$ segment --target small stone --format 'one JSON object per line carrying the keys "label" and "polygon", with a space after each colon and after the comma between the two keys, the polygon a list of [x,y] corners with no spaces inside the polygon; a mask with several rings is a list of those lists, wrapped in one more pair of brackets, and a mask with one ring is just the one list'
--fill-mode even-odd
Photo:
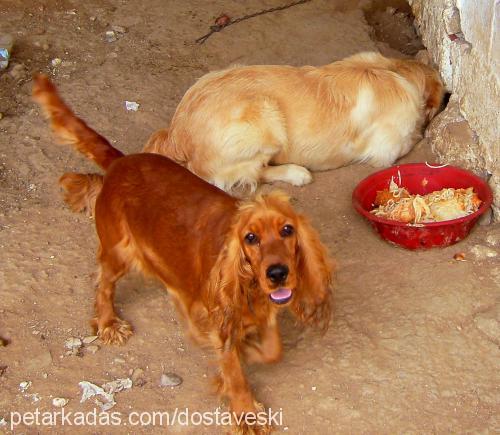
{"label": "small stone", "polygon": [[48,374],[47,373],[43,373],[42,376],[45,380],[46,379],[48,378]]}
{"label": "small stone", "polygon": [[111,28],[114,32],[121,34],[123,34],[127,33],[127,28],[123,26],[117,25],[112,25]]}
{"label": "small stone", "polygon": [[139,103],[138,103],[134,101],[125,101],[125,106],[127,111],[136,111],[138,110],[140,106]]}
{"label": "small stone", "polygon": [[33,394],[29,394],[26,396],[24,397],[29,397],[32,403],[40,402],[39,401],[43,398],[37,393],[31,393]]}
{"label": "small stone", "polygon": [[75,337],[71,337],[65,341],[65,348],[72,350],[72,349],[79,348],[82,346],[82,340],[78,338]]}
{"label": "small stone", "polygon": [[52,402],[53,406],[60,408],[66,406],[69,401],[69,399],[56,397],[57,398],[53,398]]}
{"label": "small stone", "polygon": [[26,73],[25,65],[21,64],[16,64],[14,65],[13,65],[9,73],[11,77],[15,79],[15,80],[19,80],[25,77]]}
{"label": "small stone", "polygon": [[486,242],[491,246],[496,246],[500,245],[500,227],[499,227],[490,231],[486,237]]}
{"label": "small stone", "polygon": [[171,373],[165,373],[161,375],[159,385],[162,387],[174,387],[179,385],[182,384],[183,380],[181,377],[174,373],[169,372]]}
{"label": "small stone", "polygon": [[63,60],[59,58],[55,58],[51,60],[51,64],[53,67],[57,67],[57,66],[61,65],[62,61]]}
{"label": "small stone", "polygon": [[466,261],[465,257],[465,253],[461,252],[459,253],[457,253],[453,256],[454,260],[459,261]]}
{"label": "small stone", "polygon": [[96,21],[97,17],[95,16],[91,16],[90,15],[89,20],[93,22]]}
{"label": "small stone", "polygon": [[89,354],[94,354],[100,349],[98,345],[92,345],[85,347],[86,352],[91,353]]}
{"label": "small stone", "polygon": [[104,38],[106,42],[111,43],[116,41],[117,40],[117,36],[115,32],[111,30],[110,31],[106,31],[105,34]]}
{"label": "small stone", "polygon": [[34,334],[35,336],[40,334],[40,331],[36,330],[33,330],[32,332],[33,336]]}
{"label": "small stone", "polygon": [[498,254],[495,250],[489,247],[481,245],[476,245],[471,248],[471,252],[475,257],[478,260],[483,260],[496,257]]}
{"label": "small stone", "polygon": [[87,345],[95,341],[98,337],[98,336],[94,335],[96,336],[87,336],[82,339],[83,344]]}
{"label": "small stone", "polygon": [[19,384],[19,388],[21,392],[25,392],[28,388],[29,389],[32,384],[32,382],[30,381],[24,381]]}
{"label": "small stone", "polygon": [[316,386],[312,386],[311,389],[312,391],[316,391],[317,387]]}
{"label": "small stone", "polygon": [[143,386],[146,382],[144,378],[144,371],[140,368],[136,368],[131,371],[130,377],[132,381],[134,386],[138,386],[139,387]]}
{"label": "small stone", "polygon": [[114,363],[123,364],[127,361],[126,360],[122,358],[118,357],[116,358],[114,358]]}

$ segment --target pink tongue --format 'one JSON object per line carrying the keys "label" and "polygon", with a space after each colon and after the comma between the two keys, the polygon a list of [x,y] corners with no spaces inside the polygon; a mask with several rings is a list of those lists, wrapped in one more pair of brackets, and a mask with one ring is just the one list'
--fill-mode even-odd
{"label": "pink tongue", "polygon": [[278,301],[284,300],[290,297],[292,293],[292,290],[285,288],[279,288],[279,289],[271,293],[270,296],[273,300]]}

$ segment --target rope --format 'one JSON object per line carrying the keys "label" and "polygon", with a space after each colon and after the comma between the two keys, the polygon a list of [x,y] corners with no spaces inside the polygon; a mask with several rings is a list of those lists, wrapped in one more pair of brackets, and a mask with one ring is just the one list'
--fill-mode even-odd
{"label": "rope", "polygon": [[211,31],[194,41],[199,44],[203,44],[213,33],[219,32],[223,29],[231,25],[262,15],[273,12],[282,10],[287,9],[294,6],[307,3],[313,0],[300,0],[281,6],[275,7],[250,14],[234,19],[229,20],[227,23],[215,25],[210,26]]}

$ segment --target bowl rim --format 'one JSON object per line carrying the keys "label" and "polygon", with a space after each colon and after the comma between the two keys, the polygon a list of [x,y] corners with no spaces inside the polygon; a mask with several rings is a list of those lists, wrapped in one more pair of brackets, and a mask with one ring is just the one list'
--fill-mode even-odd
{"label": "bowl rim", "polygon": [[[420,228],[428,228],[452,225],[473,221],[489,209],[493,200],[493,194],[491,189],[487,182],[486,182],[471,171],[454,165],[430,164],[426,162],[418,162],[416,163],[410,163],[394,165],[372,173],[358,182],[352,194],[352,203],[357,212],[365,217],[370,221],[393,226]],[[479,184],[483,185],[486,189],[486,198],[481,198],[483,202],[477,211],[473,213],[463,217],[455,219],[437,222],[419,223],[408,223],[382,218],[375,215],[363,208],[358,198],[361,185],[370,179],[375,177],[380,174],[390,170],[402,168],[403,167],[410,168],[408,167],[419,168],[424,167],[438,170],[444,168],[451,168],[460,171],[477,180]]]}

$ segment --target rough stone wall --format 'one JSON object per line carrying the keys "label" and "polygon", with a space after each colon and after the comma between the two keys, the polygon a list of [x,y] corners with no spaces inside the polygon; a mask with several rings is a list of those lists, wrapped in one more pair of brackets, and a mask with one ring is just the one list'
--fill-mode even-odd
{"label": "rough stone wall", "polygon": [[500,92],[499,77],[500,55],[500,2],[493,0],[409,0],[416,20],[416,26],[434,62],[439,68],[448,90],[453,95],[448,108],[431,123],[427,136],[431,138],[434,150],[442,161],[467,167],[479,174],[488,178],[494,193],[493,213],[496,221],[500,221],[500,126]]}

